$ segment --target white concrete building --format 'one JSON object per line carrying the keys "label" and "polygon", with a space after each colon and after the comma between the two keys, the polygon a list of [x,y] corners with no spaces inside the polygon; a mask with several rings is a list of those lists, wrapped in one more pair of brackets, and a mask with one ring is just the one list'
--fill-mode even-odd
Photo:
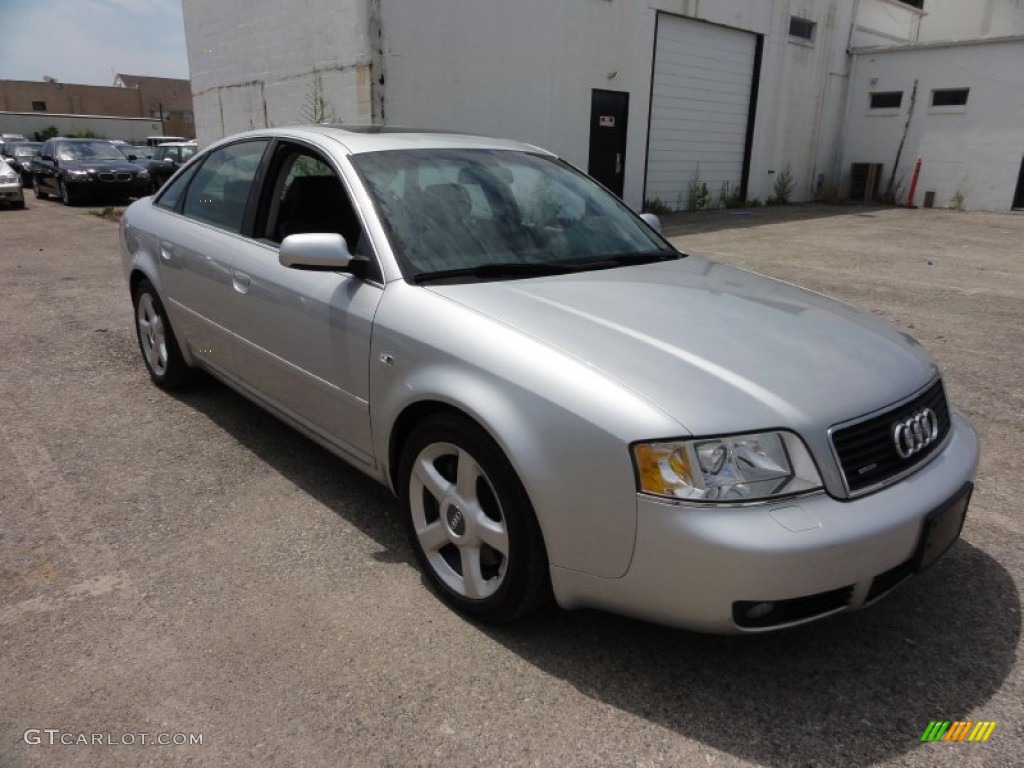
{"label": "white concrete building", "polygon": [[874,178],[882,193],[891,181],[898,200],[906,202],[916,160],[922,160],[914,203],[919,205],[996,210],[1024,207],[1024,42],[1019,38],[995,38],[987,40],[946,43],[925,43],[896,47],[854,49],[852,96],[845,131],[843,168],[850,172],[854,185],[851,196],[862,197],[871,165],[876,167]]}
{"label": "white concrete building", "polygon": [[[705,205],[736,191],[764,200],[773,195],[778,178],[788,169],[794,182],[791,200],[807,200],[832,189],[849,189],[852,164],[875,166],[874,177],[888,177],[895,155],[881,157],[890,142],[888,125],[860,108],[874,84],[860,79],[867,48],[906,46],[903,58],[881,53],[899,71],[917,56],[944,56],[957,47],[923,48],[921,42],[941,40],[954,33],[991,41],[972,48],[992,52],[993,74],[1023,95],[1024,86],[999,63],[1024,46],[1023,0],[694,0],[374,0],[298,0],[287,4],[269,0],[183,0],[198,139],[204,143],[239,130],[333,116],[347,123],[377,122],[506,136],[547,147],[596,176],[634,206],[657,199],[673,208],[693,206],[695,191],[706,185]],[[867,122],[881,134],[878,153],[863,156],[852,121]],[[924,133],[908,135],[899,165],[913,164],[920,142],[933,133],[914,115]],[[1023,138],[1013,150],[1018,164],[1024,151]],[[935,176],[937,200],[947,193]],[[966,207],[988,198],[965,196]],[[322,95],[325,109],[310,107]],[[968,182],[978,187],[971,165]],[[988,88],[972,82],[976,94]]]}

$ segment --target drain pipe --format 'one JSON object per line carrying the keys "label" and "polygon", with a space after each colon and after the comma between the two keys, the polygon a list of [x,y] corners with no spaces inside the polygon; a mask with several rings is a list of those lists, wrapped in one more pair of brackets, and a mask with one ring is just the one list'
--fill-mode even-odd
{"label": "drain pipe", "polygon": [[911,208],[915,207],[913,203],[922,164],[922,158],[917,158],[909,189],[906,203],[906,207]]}
{"label": "drain pipe", "polygon": [[861,0],[854,0],[846,48],[847,62],[845,100],[842,119],[833,154],[832,185],[837,189],[841,186],[844,174],[844,164],[846,160],[846,141],[851,110],[851,103],[853,96],[853,89],[859,56],[853,51],[852,40],[857,22]]}

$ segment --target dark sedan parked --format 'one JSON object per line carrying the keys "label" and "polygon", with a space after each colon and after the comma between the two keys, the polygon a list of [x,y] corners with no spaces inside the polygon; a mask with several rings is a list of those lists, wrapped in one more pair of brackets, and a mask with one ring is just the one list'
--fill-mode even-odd
{"label": "dark sedan parked", "polygon": [[32,159],[38,152],[41,146],[41,142],[26,142],[9,142],[4,144],[0,152],[5,162],[21,175],[23,182],[26,186],[31,184],[32,176]]}
{"label": "dark sedan parked", "polygon": [[141,152],[137,152],[140,148],[128,145],[122,145],[118,147],[133,162],[141,167],[146,168],[150,174],[154,189],[159,189],[181,166],[197,153],[197,144],[194,140],[187,142],[170,142],[146,149],[152,149],[151,157],[143,157]]}
{"label": "dark sedan parked", "polygon": [[32,180],[35,196],[42,199],[52,195],[58,196],[66,206],[85,199],[122,200],[132,197],[144,197],[153,190],[152,180],[148,171],[128,161],[112,143],[107,140],[55,138],[44,143],[32,163]]}

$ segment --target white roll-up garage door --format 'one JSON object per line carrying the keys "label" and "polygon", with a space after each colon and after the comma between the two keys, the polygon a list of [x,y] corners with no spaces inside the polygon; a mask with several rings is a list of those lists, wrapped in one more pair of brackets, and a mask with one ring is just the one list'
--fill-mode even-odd
{"label": "white roll-up garage door", "polygon": [[698,178],[707,184],[712,205],[716,204],[725,183],[730,191],[739,188],[742,178],[750,100],[757,41],[755,34],[660,13],[656,40],[645,200],[658,199],[673,208],[687,208],[690,183]]}

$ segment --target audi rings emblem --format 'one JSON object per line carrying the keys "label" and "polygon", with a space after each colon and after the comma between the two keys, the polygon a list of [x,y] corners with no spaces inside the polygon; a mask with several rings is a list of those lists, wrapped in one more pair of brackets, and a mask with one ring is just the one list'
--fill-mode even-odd
{"label": "audi rings emblem", "polygon": [[898,454],[904,459],[908,459],[924,449],[935,441],[939,433],[939,424],[937,416],[930,408],[924,408],[904,420],[897,422],[893,425],[893,443]]}

